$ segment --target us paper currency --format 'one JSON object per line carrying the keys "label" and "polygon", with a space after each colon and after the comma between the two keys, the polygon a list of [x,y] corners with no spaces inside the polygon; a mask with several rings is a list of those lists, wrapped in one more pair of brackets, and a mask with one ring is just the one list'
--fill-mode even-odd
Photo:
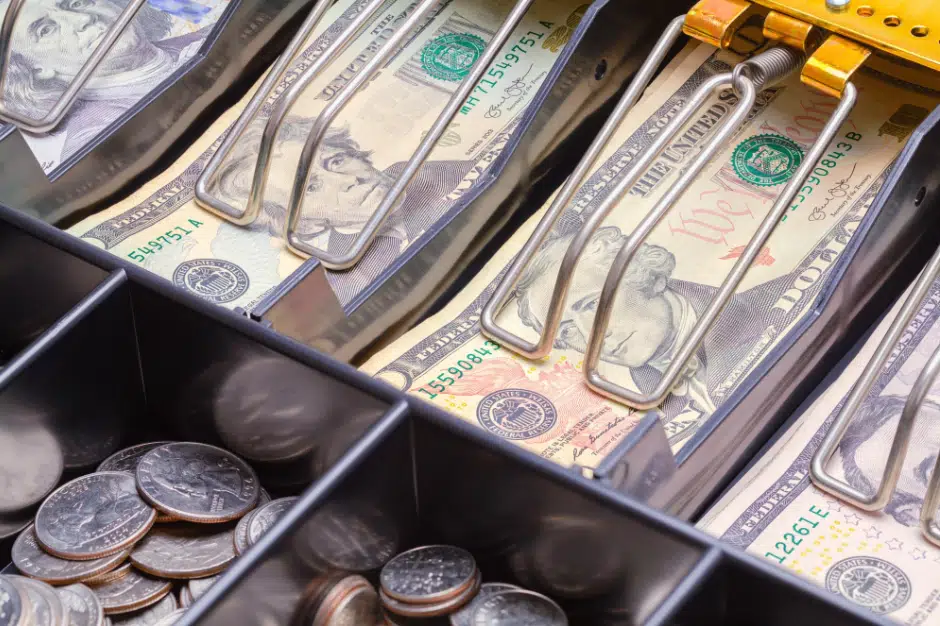
{"label": "us paper currency", "polygon": [[[91,142],[106,128],[195,56],[229,3],[225,0],[152,0],[144,5],[86,84],[72,108],[58,127],[45,135],[23,133],[26,142],[47,174]],[[127,3],[114,0],[96,0],[81,2],[63,2],[56,0],[30,0],[24,3],[14,28],[9,65],[5,77],[2,103],[12,111],[38,119],[50,110],[99,44]],[[5,14],[9,1],[0,0],[0,12]]]}
{"label": "us paper currency", "polygon": [[[200,208],[194,200],[194,185],[209,159],[251,96],[228,112],[169,170],[125,201],[74,226],[68,231],[117,255],[125,257],[207,299],[226,306],[249,308],[303,263],[283,243],[288,200],[300,152],[318,113],[331,101],[417,6],[415,0],[391,0],[372,25],[315,81],[292,108],[279,136],[261,217],[248,228],[233,225]],[[444,0],[382,71],[353,100],[329,130],[315,163],[304,205],[300,235],[315,246],[337,253],[347,250],[447,102],[512,7],[509,1]],[[578,23],[577,4],[560,0],[537,0],[424,164],[362,262],[352,270],[327,276],[341,303],[346,305],[409,250],[420,249],[421,236],[460,209],[455,205],[473,186],[502,150],[563,45],[568,22]],[[365,0],[341,0],[277,86],[257,119],[225,160],[210,191],[233,205],[245,207],[262,131],[275,102],[308,65],[327,48],[366,5]]]}
{"label": "us paper currency", "polygon": [[[526,360],[480,334],[479,315],[502,275],[545,211],[534,216],[448,306],[371,359],[363,370],[440,406],[498,436],[565,465],[595,466],[644,415],[592,393],[583,381],[582,360],[601,288],[612,260],[636,224],[674,180],[737,100],[731,91],[720,91],[660,156],[594,236],[574,276],[563,320],[551,354],[538,362]],[[650,392],[691,329],[835,107],[836,100],[813,93],[794,78],[760,95],[748,123],[709,165],[639,251],[624,280],[602,354],[601,372],[610,379]],[[863,97],[877,87],[872,79],[861,77],[859,103],[710,332],[678,385],[657,412],[675,451],[713,414],[809,310],[863,217],[908,134],[934,106],[933,98],[899,84],[877,84],[878,97]],[[597,167],[523,275],[498,322],[532,342],[542,325],[559,263],[573,235],[631,163],[707,78],[731,68],[722,55],[702,46],[677,62],[667,80],[651,90],[624,122]]]}
{"label": "us paper currency", "polygon": [[[914,424],[914,430],[895,494],[882,512],[867,513],[841,501],[813,486],[808,475],[811,459],[900,307],[899,302],[840,376],[726,496],[713,506],[699,525],[708,532],[809,579],[823,587],[875,612],[906,624],[940,624],[937,608],[940,597],[940,549],[927,541],[919,531],[919,515],[929,478],[940,446],[940,385],[933,386]],[[934,350],[940,345],[940,282],[934,283],[846,432],[828,469],[838,478],[864,493],[872,493],[881,480],[888,451],[909,391]]]}

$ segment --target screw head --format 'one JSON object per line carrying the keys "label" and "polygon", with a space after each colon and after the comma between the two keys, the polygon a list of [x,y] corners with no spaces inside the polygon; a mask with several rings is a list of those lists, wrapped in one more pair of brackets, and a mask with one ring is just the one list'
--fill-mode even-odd
{"label": "screw head", "polygon": [[826,0],[826,5],[829,10],[837,12],[841,12],[847,10],[851,1],[852,0]]}

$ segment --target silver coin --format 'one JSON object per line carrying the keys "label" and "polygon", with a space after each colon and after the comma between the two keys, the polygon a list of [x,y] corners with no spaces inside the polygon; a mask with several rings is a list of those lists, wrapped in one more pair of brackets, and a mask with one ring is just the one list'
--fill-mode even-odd
{"label": "silver coin", "polygon": [[390,560],[383,568],[380,575],[381,588],[389,596],[402,602],[422,604],[439,602],[460,593],[468,586],[472,584],[477,573],[476,564],[471,554],[465,550],[451,546],[434,545],[415,548],[402,553]]}
{"label": "silver coin", "polygon": [[194,601],[191,592],[188,587],[189,586],[185,586],[180,589],[179,594],[179,605],[183,608],[188,608],[192,605]]}
{"label": "silver coin", "polygon": [[469,603],[476,595],[479,589],[481,576],[478,569],[475,578],[471,585],[464,587],[460,592],[451,595],[442,600],[431,603],[408,603],[397,600],[389,596],[384,590],[380,590],[379,596],[383,607],[394,615],[417,618],[441,617],[448,615]]}
{"label": "silver coin", "polygon": [[67,626],[99,626],[104,618],[103,609],[96,595],[87,587],[81,584],[73,584],[63,587],[56,588],[56,592],[68,614]]}
{"label": "silver coin", "polygon": [[255,509],[242,517],[238,522],[236,526],[233,539],[234,547],[236,554],[240,556],[246,552],[250,546],[248,538],[248,534],[249,526],[253,517],[259,509]]}
{"label": "silver coin", "polygon": [[166,441],[158,441],[139,444],[120,450],[107,458],[98,466],[96,472],[111,471],[123,471],[134,473],[141,458],[152,449],[172,442]]}
{"label": "silver coin", "polygon": [[366,579],[353,575],[340,580],[327,594],[318,608],[310,626],[351,626],[374,625],[379,615],[380,608],[377,593]]}
{"label": "silver coin", "polygon": [[40,545],[54,555],[69,559],[86,560],[101,558],[121,551],[134,543],[151,528],[157,513],[139,497],[133,475],[122,472],[101,472],[80,477],[65,484],[48,497],[37,512],[35,530]]}
{"label": "silver coin", "polygon": [[185,613],[187,609],[181,608],[168,615],[164,617],[160,620],[154,623],[153,626],[170,626],[178,621]]}
{"label": "silver coin", "polygon": [[164,618],[178,610],[180,608],[174,596],[171,592],[165,596],[158,602],[147,608],[131,613],[120,615],[115,615],[112,620],[113,624],[117,626],[152,626]]}
{"label": "silver coin", "polygon": [[130,561],[139,569],[155,576],[176,579],[186,579],[215,574],[225,569],[236,557],[234,548],[233,531],[232,527],[222,528],[198,524],[181,523],[155,527],[135,546],[130,556]]}
{"label": "silver coin", "polygon": [[10,576],[14,583],[26,591],[32,609],[35,626],[67,626],[67,616],[65,609],[54,588],[43,582],[25,577],[17,576]]}
{"label": "silver coin", "polygon": [[296,497],[288,497],[274,500],[263,507],[259,508],[253,515],[248,527],[248,542],[250,546],[255,544],[278,520],[283,515],[293,506],[297,499]]}
{"label": "silver coin", "polygon": [[120,614],[138,610],[158,602],[171,591],[173,585],[170,581],[158,579],[138,572],[129,566],[124,575],[116,579],[91,587],[100,600],[106,614]]}
{"label": "silver coin", "polygon": [[255,471],[240,458],[225,450],[205,444],[185,442],[162,445],[142,456],[136,471],[137,483],[144,498],[160,510],[178,519],[202,523],[216,523],[237,519],[253,508],[259,498],[259,483]]}
{"label": "silver coin", "polygon": [[25,591],[21,591],[11,580],[4,576],[0,576],[0,626],[18,626],[29,623],[24,618],[24,614],[28,608],[26,604],[30,601],[25,595]]}
{"label": "silver coin", "polygon": [[13,545],[11,553],[13,564],[25,575],[53,584],[63,585],[83,580],[112,570],[127,558],[129,551],[125,550],[109,556],[98,559],[79,561],[62,559],[49,554],[39,545],[34,526],[30,526],[20,534]]}
{"label": "silver coin", "polygon": [[487,598],[500,592],[520,589],[518,586],[506,583],[493,582],[482,584],[476,596],[471,602],[450,615],[450,622],[451,626],[472,626],[472,615],[477,605]]}
{"label": "silver coin", "polygon": [[545,596],[526,590],[512,590],[498,593],[486,598],[475,606],[471,622],[472,626],[492,626],[496,624],[500,626],[567,626],[568,622],[564,611],[553,601]]}
{"label": "silver coin", "polygon": [[60,446],[54,435],[37,421],[29,424],[6,426],[0,429],[0,514],[16,513],[39,503],[56,487],[64,469],[64,457]]}
{"label": "silver coin", "polygon": [[198,600],[208,589],[218,581],[221,575],[216,575],[211,577],[189,580],[188,587],[194,601]]}
{"label": "silver coin", "polygon": [[33,515],[32,513],[23,515],[14,515],[0,516],[0,540],[14,536],[22,531],[33,522]]}
{"label": "silver coin", "polygon": [[301,558],[313,569],[323,571],[335,569],[353,573],[363,573],[378,569],[391,559],[398,551],[398,533],[396,525],[382,511],[361,506],[351,506],[344,503],[333,505],[329,504],[315,514],[299,533],[295,536],[294,543]]}
{"label": "silver coin", "polygon": [[272,498],[268,492],[262,487],[260,487],[260,491],[257,506],[259,507],[272,501]]}

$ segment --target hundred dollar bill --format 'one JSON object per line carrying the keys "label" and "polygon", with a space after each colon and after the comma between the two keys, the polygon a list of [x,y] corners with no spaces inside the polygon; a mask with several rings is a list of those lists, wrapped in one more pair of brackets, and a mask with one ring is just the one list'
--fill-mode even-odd
{"label": "hundred dollar bill", "polygon": [[[302,260],[287,249],[283,239],[289,196],[301,150],[317,116],[418,6],[416,0],[390,0],[374,21],[293,105],[278,137],[261,215],[251,227],[235,226],[200,208],[194,200],[194,184],[252,94],[217,121],[176,164],[128,199],[75,225],[68,231],[115,254],[133,260],[179,286],[222,305],[249,309],[301,265]],[[326,134],[323,146],[315,158],[299,234],[310,243],[335,254],[346,251],[383,198],[426,132],[480,55],[512,6],[507,0],[442,0],[379,74],[352,100]],[[348,304],[411,249],[420,249],[422,239],[439,221],[449,219],[459,198],[469,191],[505,146],[526,107],[546,77],[563,42],[549,38],[575,13],[576,3],[563,0],[536,0],[482,81],[446,131],[362,261],[352,270],[327,274],[341,304]],[[247,201],[262,131],[274,105],[286,89],[367,5],[366,0],[340,0],[299,55],[257,117],[223,163],[209,191],[233,205],[243,207]]]}
{"label": "hundred dollar bill", "polygon": [[[49,133],[39,135],[23,132],[24,138],[45,172],[49,173],[95,139],[97,135],[150,93],[178,69],[195,56],[229,3],[225,0],[152,0],[143,6],[81,91],[79,97],[59,126]],[[9,64],[5,76],[3,95],[4,106],[17,113],[38,119],[49,111],[99,44],[127,3],[114,0],[94,0],[78,2],[62,2],[58,0],[27,0],[20,12],[14,29]],[[10,1],[0,0],[0,13],[5,13]]]}
{"label": "hundred dollar bill", "polygon": [[[535,215],[445,309],[423,323],[366,362],[364,371],[445,408],[468,421],[556,462],[594,467],[644,415],[591,392],[583,380],[582,361],[601,289],[612,260],[640,219],[683,170],[737,100],[731,90],[719,92],[665,150],[595,234],[572,279],[563,319],[550,356],[534,363],[480,335],[479,315],[506,269],[546,210]],[[795,77],[761,94],[748,122],[704,171],[640,249],[622,283],[602,354],[602,374],[646,392],[655,385],[784,185],[790,179],[837,103],[808,89]],[[835,262],[856,230],[909,133],[934,106],[935,98],[899,83],[885,84],[861,76],[859,103],[703,343],[680,382],[657,412],[676,451],[735,390],[812,307]],[[725,55],[702,45],[677,63],[666,82],[651,90],[626,120],[553,232],[529,264],[498,322],[533,342],[543,323],[560,262],[573,236],[631,163],[708,78],[731,68]],[[877,87],[879,97],[863,97]]]}
{"label": "hundred dollar bill", "polygon": [[[868,514],[816,488],[808,477],[811,459],[900,307],[900,301],[841,374],[755,465],[702,519],[698,526],[728,543],[754,553],[877,613],[907,624],[940,624],[940,581],[936,575],[940,566],[940,549],[924,539],[919,528],[919,515],[929,477],[940,447],[940,386],[934,385],[916,419],[908,453],[894,495],[883,511]],[[890,445],[909,391],[933,351],[940,345],[940,282],[934,283],[846,432],[828,469],[862,493],[872,493],[880,482]]]}

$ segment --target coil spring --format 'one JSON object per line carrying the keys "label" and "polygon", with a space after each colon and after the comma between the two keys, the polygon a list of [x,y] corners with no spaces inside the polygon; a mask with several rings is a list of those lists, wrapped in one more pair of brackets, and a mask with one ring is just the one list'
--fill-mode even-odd
{"label": "coil spring", "polygon": [[750,59],[734,67],[732,79],[735,86],[742,77],[749,78],[758,90],[768,87],[785,78],[792,72],[801,68],[805,60],[805,55],[797,50],[783,46],[768,49],[756,55]]}

